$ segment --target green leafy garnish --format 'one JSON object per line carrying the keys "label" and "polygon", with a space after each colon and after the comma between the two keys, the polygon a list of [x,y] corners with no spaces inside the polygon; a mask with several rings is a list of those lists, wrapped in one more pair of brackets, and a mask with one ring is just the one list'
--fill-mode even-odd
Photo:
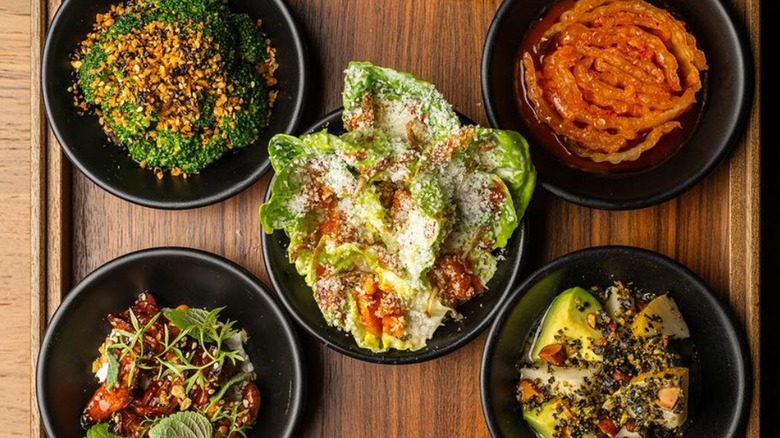
{"label": "green leafy garnish", "polygon": [[218,344],[237,333],[232,328],[233,323],[229,321],[223,325],[219,324],[218,315],[225,307],[221,307],[208,311],[201,309],[192,308],[186,309],[172,309],[164,312],[164,316],[180,329],[184,331],[188,331],[190,335],[198,339],[203,343],[210,341]]}
{"label": "green leafy garnish", "polygon": [[118,360],[110,350],[106,350],[106,354],[108,362],[108,371],[106,379],[106,388],[110,390],[118,385],[118,380],[120,364]]}
{"label": "green leafy garnish", "polygon": [[110,432],[108,423],[98,423],[89,429],[86,434],[86,438],[121,438],[121,437]]}
{"label": "green leafy garnish", "polygon": [[[196,384],[205,387],[207,379],[203,372],[211,366],[222,367],[226,360],[230,360],[233,364],[244,361],[243,356],[237,351],[223,350],[223,343],[238,332],[233,329],[234,322],[229,320],[221,325],[218,319],[219,314],[225,307],[209,310],[191,308],[185,309],[173,309],[165,311],[163,315],[182,331],[173,341],[169,341],[169,335],[166,328],[165,337],[162,342],[164,346],[163,352],[156,355],[156,359],[166,370],[165,374],[174,374],[178,376],[184,376],[185,372],[189,372],[189,376],[185,381],[185,388],[188,393]],[[192,363],[191,358],[186,357],[176,346],[186,334],[198,340],[209,360],[206,364],[198,366]],[[165,354],[171,352],[178,358],[178,363],[167,360]],[[209,348],[208,344],[212,344],[214,348]]]}
{"label": "green leafy garnish", "polygon": [[235,376],[222,385],[220,391],[210,398],[210,403],[206,411],[208,411],[211,406],[215,404],[224,397],[228,390],[234,385],[249,379],[250,375],[246,373],[240,373]]}
{"label": "green leafy garnish", "polygon": [[149,438],[211,438],[213,431],[211,423],[205,416],[199,413],[191,412],[180,412],[164,418],[163,418],[152,427],[149,431]]}

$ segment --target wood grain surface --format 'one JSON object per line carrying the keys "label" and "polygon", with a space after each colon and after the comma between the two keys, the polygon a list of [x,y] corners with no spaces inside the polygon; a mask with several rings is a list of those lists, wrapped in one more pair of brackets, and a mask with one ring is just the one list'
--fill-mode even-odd
{"label": "wood grain surface", "polygon": [[[656,207],[628,212],[604,212],[568,204],[539,189],[530,208],[532,245],[528,271],[561,254],[594,245],[627,244],[655,250],[681,261],[703,277],[723,301],[729,304],[748,334],[754,365],[754,403],[746,436],[759,436],[759,314],[758,309],[759,117],[757,100],[750,126],[736,151],[700,184],[678,198]],[[40,103],[33,99],[33,230],[33,299],[0,295],[0,305],[13,298],[32,308],[32,336],[38,334],[66,289],[101,264],[136,249],[169,245],[196,247],[222,255],[246,267],[268,284],[260,247],[260,224],[256,213],[268,180],[268,175],[245,192],[219,205],[182,212],[157,211],[129,204],[104,192],[64,162],[51,135],[35,119],[40,117]],[[486,124],[479,84],[479,68],[484,36],[500,0],[287,0],[308,38],[313,71],[312,94],[304,126],[339,105],[343,70],[349,60],[366,60],[415,73],[436,84],[456,108],[480,123]],[[362,363],[328,350],[302,334],[308,361],[310,389],[301,436],[330,437],[488,436],[479,403],[478,380],[484,335],[457,352],[437,360],[419,365],[385,366]],[[759,45],[759,0],[731,0],[739,17],[748,28],[757,57]],[[33,0],[33,60],[42,35],[43,23],[53,15],[58,0]],[[9,175],[0,168],[1,196],[20,196],[27,182],[8,182]],[[6,150],[6,138],[29,139],[29,126],[20,126],[18,132],[6,133],[8,126],[2,119],[0,141]],[[29,379],[29,366],[14,374],[0,373],[0,383]],[[21,341],[0,335],[0,353],[19,349]],[[12,414],[3,413],[13,402],[0,398],[0,423],[5,424]],[[17,235],[3,225],[0,236],[4,242]],[[32,435],[39,435],[37,417],[32,412],[30,426]],[[20,275],[6,270],[4,258],[0,259],[0,277]],[[2,44],[1,53],[29,49]],[[17,83],[22,90],[28,89],[26,70]],[[29,197],[19,201],[20,209],[29,205]],[[17,401],[24,405],[30,398],[29,392]],[[7,38],[8,27],[2,28],[0,35]],[[3,0],[4,7],[19,0]],[[32,63],[34,79],[39,65]],[[6,185],[16,190],[6,195]],[[38,345],[33,338],[33,356]]]}
{"label": "wood grain surface", "polygon": [[0,384],[3,394],[0,398],[0,421],[3,436],[29,436],[30,394],[31,363],[30,346],[30,278],[29,272],[31,256],[30,235],[30,140],[31,136],[30,125],[31,86],[30,81],[30,45],[31,37],[29,0],[3,0],[0,4],[0,100],[0,320]]}

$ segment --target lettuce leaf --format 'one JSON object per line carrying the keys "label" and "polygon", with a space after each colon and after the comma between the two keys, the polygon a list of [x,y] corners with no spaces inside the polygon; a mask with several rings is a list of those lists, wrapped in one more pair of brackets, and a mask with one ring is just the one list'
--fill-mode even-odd
{"label": "lettuce leaf", "polygon": [[[433,85],[418,78],[412,74],[381,67],[365,62],[351,62],[345,72],[345,83],[343,95],[344,115],[345,126],[350,130],[365,128],[375,128],[383,130],[393,136],[409,138],[408,123],[412,120],[418,120],[424,132],[417,136],[430,140],[454,134],[460,126],[458,117],[444,97]],[[370,117],[365,116],[370,112]]]}

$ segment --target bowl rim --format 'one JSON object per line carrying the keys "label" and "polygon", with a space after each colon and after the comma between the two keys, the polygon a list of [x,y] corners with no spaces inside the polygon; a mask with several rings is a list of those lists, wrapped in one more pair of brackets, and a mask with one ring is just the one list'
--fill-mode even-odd
{"label": "bowl rim", "polygon": [[[47,84],[49,66],[56,58],[52,48],[52,29],[65,25],[65,11],[75,4],[78,0],[68,0],[61,3],[46,31],[46,37],[41,58],[41,92],[48,125],[54,134],[58,144],[71,163],[91,181],[102,189],[130,203],[151,208],[167,210],[179,210],[203,207],[221,202],[242,192],[259,180],[270,167],[270,160],[266,159],[263,163],[244,179],[239,182],[216,193],[186,201],[159,201],[132,194],[113,183],[104,181],[88,166],[80,160],[75,152],[74,147],[63,142],[62,126],[57,122],[50,96],[51,89]],[[303,116],[309,89],[309,53],[303,34],[284,0],[269,0],[277,8],[283,17],[284,26],[290,29],[296,59],[301,68],[298,75],[300,86],[294,93],[292,113],[284,129],[286,133],[294,132],[298,127]]]}
{"label": "bowl rim", "polygon": [[291,345],[293,379],[299,383],[291,392],[291,400],[287,418],[291,418],[286,425],[283,436],[291,438],[301,422],[306,402],[307,383],[303,353],[297,333],[271,292],[251,273],[236,263],[221,256],[199,249],[168,246],[143,249],[126,254],[105,263],[91,272],[71,289],[57,308],[47,326],[45,334],[42,339],[36,360],[34,380],[38,411],[45,430],[51,436],[56,436],[54,427],[45,403],[50,393],[44,383],[44,364],[54,341],[53,336],[54,328],[59,326],[76,298],[90,288],[95,280],[142,259],[158,257],[166,258],[175,257],[183,257],[219,268],[229,275],[239,278],[253,287],[253,292],[261,296],[271,310],[271,314],[281,322],[279,326],[283,335]]}
{"label": "bowl rim", "polygon": [[[286,292],[281,279],[277,273],[277,267],[270,264],[269,243],[273,235],[266,234],[261,225],[260,232],[262,237],[263,261],[274,289],[283,305],[294,320],[310,334],[327,347],[352,358],[366,362],[379,364],[398,365],[420,363],[439,358],[455,351],[468,344],[486,330],[504,305],[515,285],[528,257],[528,217],[526,214],[513,234],[513,238],[518,239],[517,245],[519,246],[517,260],[511,267],[509,282],[503,289],[494,307],[482,321],[473,329],[469,331],[463,331],[464,335],[451,344],[434,350],[425,348],[396,357],[388,357],[383,353],[372,353],[368,350],[352,350],[333,343],[327,335],[322,333],[315,327],[310,326],[306,320],[296,311]],[[311,133],[333,124],[342,124],[341,117],[344,107],[339,107],[324,116],[304,131],[304,133]],[[263,199],[264,203],[271,197],[271,187],[276,175],[272,169],[272,177],[268,184]],[[455,111],[461,117],[465,117],[462,113]]]}
{"label": "bowl rim", "polygon": [[494,352],[500,333],[507,319],[531,287],[557,269],[574,261],[586,258],[598,258],[604,255],[617,253],[650,259],[666,268],[677,272],[693,285],[693,289],[705,292],[698,295],[713,307],[720,320],[726,321],[723,329],[729,344],[733,345],[738,352],[738,360],[735,364],[736,373],[739,377],[737,389],[738,418],[733,422],[731,430],[726,432],[728,437],[736,437],[744,429],[751,402],[753,375],[751,366],[752,362],[749,354],[743,329],[731,310],[718,299],[704,281],[688,267],[669,257],[653,251],[639,247],[620,245],[607,245],[586,248],[566,254],[544,265],[524,280],[505,301],[490,330],[484,347],[480,370],[479,386],[480,400],[484,417],[492,437],[502,437],[494,414],[491,409],[488,371],[492,368],[494,360]]}
{"label": "bowl rim", "polygon": [[[696,185],[710,173],[736,146],[744,132],[752,111],[751,107],[754,99],[755,64],[746,29],[736,17],[735,12],[721,0],[709,0],[711,5],[724,15],[736,36],[737,46],[742,55],[742,62],[735,64],[735,68],[741,70],[744,77],[744,87],[740,90],[734,128],[724,140],[720,142],[720,148],[698,170],[687,177],[681,184],[650,196],[628,200],[613,201],[586,195],[580,195],[570,192],[566,187],[549,182],[540,171],[538,179],[542,187],[556,196],[575,204],[597,209],[618,211],[639,209],[663,203],[684,193]],[[492,20],[484,42],[480,68],[480,76],[482,96],[487,117],[491,126],[500,129],[499,117],[494,100],[497,93],[496,86],[490,81],[492,69],[492,61],[495,56],[494,49],[501,34],[501,28],[511,8],[521,0],[504,0]],[[652,172],[655,168],[651,168],[632,173]],[[547,4],[555,3],[560,0],[550,0]],[[690,133],[695,133],[698,127]]]}

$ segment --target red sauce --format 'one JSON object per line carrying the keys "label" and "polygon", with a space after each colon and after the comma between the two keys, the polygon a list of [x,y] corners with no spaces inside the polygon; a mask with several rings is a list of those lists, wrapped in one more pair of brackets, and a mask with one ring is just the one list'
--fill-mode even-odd
{"label": "red sauce", "polygon": [[[598,163],[588,158],[582,157],[570,151],[566,146],[571,140],[557,134],[546,124],[538,118],[535,110],[527,95],[524,69],[522,59],[524,53],[530,53],[539,71],[546,55],[555,51],[555,43],[543,38],[546,31],[557,22],[561,15],[573,7],[576,0],[562,0],[552,5],[546,13],[531,28],[526,35],[516,57],[515,68],[515,91],[522,117],[534,140],[531,145],[532,149],[538,143],[559,161],[569,166],[593,172],[623,173],[641,171],[661,164],[674,154],[688,139],[697,125],[701,115],[701,111],[706,95],[706,72],[702,72],[704,87],[698,94],[695,105],[677,119],[683,126],[663,136],[655,146],[644,152],[636,161],[626,161],[616,164],[605,162]],[[642,142],[641,137],[634,142]],[[664,9],[670,9],[663,4]]]}

